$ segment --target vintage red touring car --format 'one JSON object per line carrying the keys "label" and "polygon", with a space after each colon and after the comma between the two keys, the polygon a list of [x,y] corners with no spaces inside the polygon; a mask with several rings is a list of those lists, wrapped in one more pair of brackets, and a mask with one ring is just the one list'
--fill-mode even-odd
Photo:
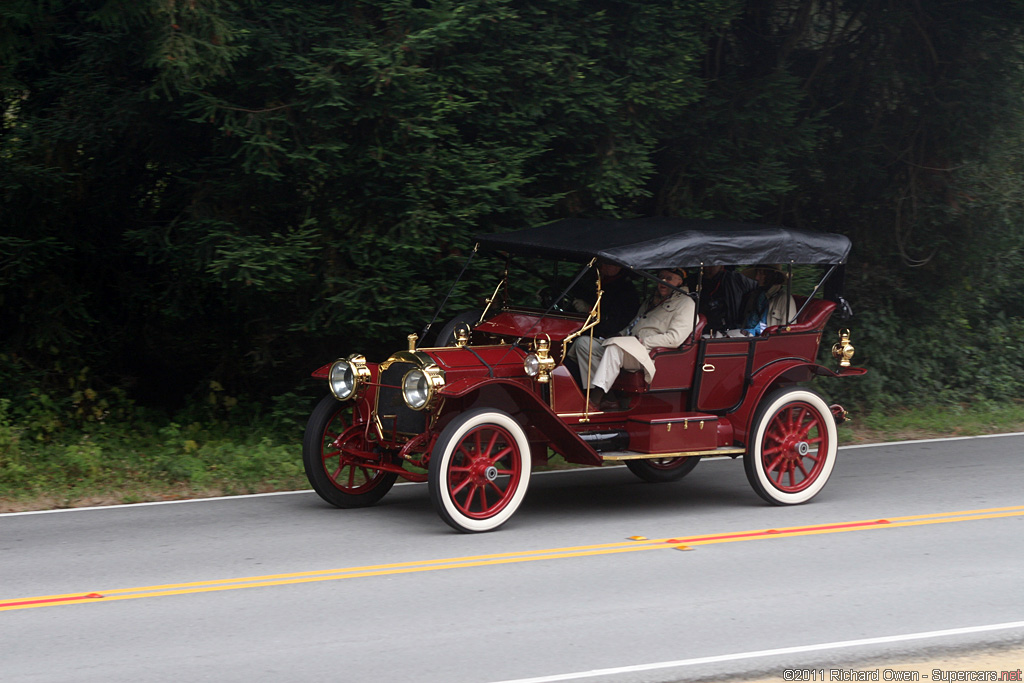
{"label": "vintage red touring car", "polygon": [[[806,503],[824,487],[837,456],[837,424],[846,412],[803,385],[815,376],[848,377],[866,372],[849,364],[854,351],[845,329],[831,351],[839,364],[833,371],[815,361],[825,325],[835,310],[850,312],[841,289],[850,243],[845,236],[770,226],[714,221],[655,218],[628,220],[567,220],[516,232],[478,236],[473,253],[497,253],[507,260],[484,310],[475,312],[467,325],[445,327],[432,347],[419,346],[419,335],[409,334],[409,346],[377,364],[356,353],[319,368],[312,376],[326,380],[330,391],[313,410],[304,437],[304,467],[314,490],[326,501],[342,509],[375,504],[399,478],[427,482],[433,506],[445,522],[461,532],[487,532],[507,522],[523,501],[533,468],[557,454],[571,463],[595,466],[624,463],[638,477],[655,483],[680,479],[706,457],[742,458],[752,488],[772,505]],[[823,274],[806,296],[792,294],[793,276],[785,286],[797,312],[784,322],[750,335],[708,334],[705,317],[694,307],[693,333],[678,347],[651,350],[656,374],[623,371],[614,383],[617,405],[596,408],[587,399],[587,381],[565,365],[566,351],[579,336],[590,335],[601,318],[602,282],[597,260],[622,267],[639,279],[658,280],[658,270],[687,268],[698,306],[706,268],[778,263],[792,274],[793,266]],[[511,259],[538,257],[581,266],[572,283],[546,307],[521,307],[507,300]],[[581,281],[594,287],[593,306],[581,313],[558,304]]]}

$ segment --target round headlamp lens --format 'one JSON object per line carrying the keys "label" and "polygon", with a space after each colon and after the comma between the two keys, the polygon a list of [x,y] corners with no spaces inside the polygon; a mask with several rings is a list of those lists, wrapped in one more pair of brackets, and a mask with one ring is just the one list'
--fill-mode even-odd
{"label": "round headlamp lens", "polygon": [[354,391],[356,382],[355,377],[355,372],[351,365],[348,361],[340,360],[332,364],[329,374],[329,386],[335,397],[341,400],[345,400],[351,397]]}
{"label": "round headlamp lens", "polygon": [[403,380],[403,391],[404,399],[409,407],[418,410],[423,408],[427,403],[430,397],[430,383],[425,373],[419,369],[414,369],[407,373]]}
{"label": "round headlamp lens", "polygon": [[524,360],[524,370],[528,376],[535,377],[539,374],[540,368],[540,358],[535,354],[528,354]]}

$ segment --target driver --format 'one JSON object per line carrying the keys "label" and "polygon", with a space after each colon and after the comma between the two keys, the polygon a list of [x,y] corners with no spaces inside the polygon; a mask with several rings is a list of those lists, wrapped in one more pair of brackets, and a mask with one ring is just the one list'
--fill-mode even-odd
{"label": "driver", "polygon": [[591,372],[587,385],[590,389],[590,402],[603,408],[602,402],[621,370],[644,370],[646,382],[650,382],[655,373],[655,367],[650,355],[650,350],[659,347],[678,347],[693,331],[695,303],[683,289],[686,273],[680,269],[662,269],[658,275],[661,280],[651,298],[642,305],[631,322],[616,336],[591,344],[591,337],[585,336],[577,339],[572,349],[580,366],[582,376],[587,380],[588,356]]}
{"label": "driver", "polygon": [[[594,328],[594,336],[605,338],[613,336],[628,325],[640,302],[640,298],[627,272],[620,265],[600,260],[597,266],[603,291],[601,303],[601,320]],[[589,287],[572,301],[574,309],[580,313],[588,313],[592,308],[596,300],[596,289]]]}

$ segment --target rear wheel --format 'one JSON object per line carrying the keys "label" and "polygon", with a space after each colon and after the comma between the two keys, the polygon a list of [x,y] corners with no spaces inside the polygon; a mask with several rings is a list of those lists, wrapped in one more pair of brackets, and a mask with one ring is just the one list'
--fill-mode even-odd
{"label": "rear wheel", "polygon": [[[350,404],[341,403],[332,396],[326,396],[318,404],[312,413],[306,428],[303,445],[303,462],[307,476],[314,490],[326,501],[340,508],[366,507],[375,504],[390,490],[397,478],[397,473],[381,471],[370,466],[376,461],[346,453],[345,446],[367,453],[370,445],[366,443],[362,425],[350,426],[349,422]],[[386,456],[379,453],[376,462],[382,462]]]}
{"label": "rear wheel", "polygon": [[748,480],[756,492],[765,500],[775,505],[787,505],[803,503],[814,497],[825,485],[834,467],[837,453],[837,434],[835,420],[827,404],[817,393],[803,388],[785,388],[773,392],[762,401],[754,420],[747,451],[744,456],[745,469]]}
{"label": "rear wheel", "polygon": [[679,480],[691,472],[697,465],[700,459],[699,455],[689,457],[662,458],[654,459],[630,460],[625,461],[627,467],[639,478],[652,483],[665,483]]}
{"label": "rear wheel", "polygon": [[454,529],[464,532],[480,532],[493,530],[506,522],[518,508],[525,496],[531,472],[530,444],[521,426],[505,412],[487,409],[476,409],[458,416],[442,430],[432,451],[428,473],[428,483],[431,499],[440,517]]}

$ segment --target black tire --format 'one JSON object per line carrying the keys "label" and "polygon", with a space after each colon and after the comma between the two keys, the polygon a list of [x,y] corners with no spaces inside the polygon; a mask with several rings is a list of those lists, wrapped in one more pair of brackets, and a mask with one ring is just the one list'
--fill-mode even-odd
{"label": "black tire", "polygon": [[531,459],[529,443],[522,427],[505,412],[483,408],[460,414],[443,429],[432,451],[428,471],[428,487],[435,510],[448,525],[459,531],[469,533],[490,531],[504,524],[520,506],[528,486],[531,472]]}
{"label": "black tire", "polygon": [[630,471],[642,480],[653,483],[666,483],[676,481],[683,478],[693,470],[700,461],[700,456],[635,460],[626,460],[625,462]]}
{"label": "black tire", "polygon": [[332,396],[325,396],[315,407],[307,424],[303,444],[303,461],[306,474],[313,488],[322,499],[339,508],[365,507],[375,504],[391,489],[397,478],[397,473],[378,470],[367,466],[367,461],[348,458],[342,451],[342,441],[358,446],[365,446],[361,430],[354,429],[347,432],[348,424],[347,416],[351,404],[339,402]]}
{"label": "black tire", "polygon": [[837,454],[837,433],[835,419],[828,405],[820,395],[813,391],[800,387],[777,389],[765,397],[758,408],[750,432],[750,438],[744,458],[744,466],[749,483],[764,500],[775,505],[794,505],[806,502],[819,493],[826,483],[834,467]]}

